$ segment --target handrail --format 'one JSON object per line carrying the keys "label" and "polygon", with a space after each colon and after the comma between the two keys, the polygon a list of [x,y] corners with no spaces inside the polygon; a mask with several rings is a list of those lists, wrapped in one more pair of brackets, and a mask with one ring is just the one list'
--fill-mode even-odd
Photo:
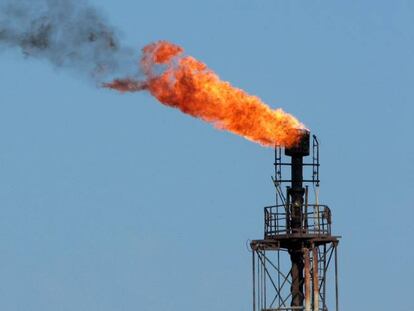
{"label": "handrail", "polygon": [[278,205],[268,206],[264,208],[265,236],[270,237],[279,235],[300,234],[323,235],[331,235],[331,212],[328,206],[316,204],[307,204],[302,206],[301,221],[301,226],[298,228],[291,228],[291,217],[292,213],[290,211],[294,208],[291,203],[284,205],[280,204]]}

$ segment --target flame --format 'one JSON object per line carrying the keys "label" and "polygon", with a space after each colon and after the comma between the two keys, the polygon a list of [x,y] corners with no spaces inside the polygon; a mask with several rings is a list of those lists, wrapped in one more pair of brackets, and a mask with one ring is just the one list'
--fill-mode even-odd
{"label": "flame", "polygon": [[244,91],[232,86],[229,82],[223,81],[203,63],[190,56],[183,56],[183,49],[179,46],[163,40],[144,46],[140,66],[146,77],[146,81],[140,81],[133,78],[116,79],[110,83],[104,84],[105,87],[115,89],[122,92],[129,92],[147,90],[163,104],[178,109],[187,114],[213,124],[217,128],[229,131],[264,146],[272,147],[276,145],[291,147],[297,143],[301,134],[298,130],[306,128],[296,118],[280,109],[273,110],[257,97],[248,94]]}

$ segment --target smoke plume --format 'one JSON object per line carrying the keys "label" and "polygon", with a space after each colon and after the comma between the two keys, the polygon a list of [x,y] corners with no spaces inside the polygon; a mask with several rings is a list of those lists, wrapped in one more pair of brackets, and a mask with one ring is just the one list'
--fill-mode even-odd
{"label": "smoke plume", "polygon": [[0,5],[0,48],[12,48],[20,50],[23,56],[46,60],[55,66],[67,68],[88,75],[97,81],[101,81],[120,74],[137,75],[136,56],[131,48],[122,46],[116,31],[106,20],[98,10],[83,0],[6,0],[6,2]]}

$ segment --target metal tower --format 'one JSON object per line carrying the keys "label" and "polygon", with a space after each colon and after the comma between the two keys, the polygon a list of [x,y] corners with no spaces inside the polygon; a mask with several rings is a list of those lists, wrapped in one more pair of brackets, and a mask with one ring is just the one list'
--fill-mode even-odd
{"label": "metal tower", "polygon": [[[264,207],[264,238],[259,240],[253,240],[250,244],[252,252],[253,294],[253,311],[301,310],[314,311],[338,310],[338,291],[337,248],[340,237],[331,235],[331,225],[332,221],[331,212],[328,206],[319,204],[319,142],[314,134],[312,141],[312,163],[304,163],[303,158],[310,155],[310,135],[308,131],[302,131],[301,140],[297,146],[290,148],[286,148],[282,159],[282,148],[275,147],[275,175],[272,179],[276,190],[276,205]],[[282,177],[290,167],[290,180]],[[313,176],[307,179],[303,177],[304,173]],[[328,271],[333,264],[333,275]],[[334,293],[328,297],[328,292],[333,289]],[[282,192],[286,185],[286,193]],[[290,158],[290,162],[283,159]],[[310,186],[313,191],[309,191]]]}

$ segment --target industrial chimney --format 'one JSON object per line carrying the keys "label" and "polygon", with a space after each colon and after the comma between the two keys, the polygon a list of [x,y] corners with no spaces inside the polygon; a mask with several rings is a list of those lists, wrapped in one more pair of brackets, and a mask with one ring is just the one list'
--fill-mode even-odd
{"label": "industrial chimney", "polygon": [[[250,245],[252,250],[253,293],[253,311],[299,310],[310,311],[329,311],[327,294],[329,289],[334,288],[334,307],[338,310],[337,250],[339,236],[331,236],[331,229],[332,218],[328,206],[319,204],[319,142],[314,134],[312,138],[312,163],[304,163],[304,157],[310,156],[310,131],[300,129],[302,137],[296,146],[289,148],[285,148],[283,158],[281,147],[275,147],[275,175],[272,179],[275,187],[276,195],[276,205],[264,207],[264,238],[260,240],[253,240]],[[327,285],[327,277],[332,258],[334,262],[334,281],[331,287]],[[290,179],[282,179],[285,174],[290,175]],[[308,179],[304,179],[304,174],[312,175]],[[314,193],[309,191],[310,186]]]}

